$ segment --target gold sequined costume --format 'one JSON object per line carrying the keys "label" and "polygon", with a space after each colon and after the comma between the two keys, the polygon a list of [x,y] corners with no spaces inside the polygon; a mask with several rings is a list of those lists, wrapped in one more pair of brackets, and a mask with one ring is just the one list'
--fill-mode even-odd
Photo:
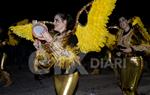
{"label": "gold sequined costume", "polygon": [[[66,69],[66,74],[68,75],[62,75],[54,76],[56,91],[58,95],[73,95],[73,93],[77,84],[78,78],[78,73],[68,74],[67,73],[69,72],[67,72],[71,65],[74,65],[74,63],[80,64],[79,59],[77,55],[79,49],[81,53],[82,52],[87,53],[91,51],[100,51],[102,47],[104,47],[106,43],[109,45],[113,44],[115,40],[113,39],[114,37],[110,35],[108,31],[107,32],[106,24],[108,23],[109,17],[115,7],[116,0],[93,0],[93,1],[84,6],[78,13],[76,19],[75,27],[71,33],[76,35],[78,40],[77,47],[70,47],[68,44],[68,38],[70,35],[69,31],[67,34],[65,34],[60,36],[58,35],[54,36],[52,42],[43,44],[42,49],[38,51],[37,51],[35,60],[37,64],[34,66],[38,67],[37,66],[42,69],[49,68],[55,65]],[[28,40],[34,41],[32,34],[32,24],[26,24],[28,25],[12,26],[9,28],[17,35]],[[87,10],[90,6],[90,10],[91,11],[87,12],[87,24],[84,26],[79,23],[79,18],[82,12]]]}
{"label": "gold sequined costume", "polygon": [[[146,54],[149,54],[150,45],[149,44],[149,37],[148,35],[144,35],[148,33],[142,25],[140,21],[140,25],[139,23],[140,19],[139,17],[133,17],[130,22],[132,25],[132,27],[127,34],[124,34],[124,31],[120,29],[120,31],[118,33],[118,37],[117,46],[113,53],[113,60],[116,60],[114,59],[119,58],[124,61],[121,62],[122,66],[120,67],[118,67],[118,71],[120,83],[119,84],[121,89],[123,93],[123,95],[137,95],[137,90],[140,78],[142,73],[143,67],[143,60],[142,56]],[[121,49],[128,48],[129,46],[132,50],[132,52],[128,53],[121,51]],[[116,64],[115,61],[113,61],[115,65]],[[137,21],[138,18],[139,21]],[[124,64],[124,68],[123,66]]]}

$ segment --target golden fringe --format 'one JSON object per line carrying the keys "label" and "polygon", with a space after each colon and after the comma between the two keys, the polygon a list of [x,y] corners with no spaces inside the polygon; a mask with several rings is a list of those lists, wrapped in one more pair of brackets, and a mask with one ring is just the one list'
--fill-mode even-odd
{"label": "golden fringe", "polygon": [[86,26],[82,26],[78,24],[78,26],[76,28],[76,33],[79,43],[78,41],[78,45],[81,51],[85,53],[89,52],[90,51],[95,51],[99,52],[100,51],[103,46],[104,48],[107,38],[109,38],[109,33],[106,27],[107,22],[108,24],[109,17],[107,16],[111,15],[112,12],[115,7],[116,0],[94,0],[93,5],[92,3],[91,10],[89,12],[88,17],[88,21]]}
{"label": "golden fringe", "polygon": [[65,69],[65,68],[69,68],[71,65],[72,64],[76,63],[79,64],[80,62],[79,63],[79,58],[76,54],[74,50],[75,49],[68,46],[66,48],[70,54],[69,56],[63,56],[59,57],[55,60],[57,60],[56,66],[57,65],[62,68]]}

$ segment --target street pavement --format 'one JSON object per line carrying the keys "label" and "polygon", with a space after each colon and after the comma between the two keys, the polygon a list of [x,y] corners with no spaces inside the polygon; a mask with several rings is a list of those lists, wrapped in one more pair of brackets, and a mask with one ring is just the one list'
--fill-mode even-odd
{"label": "street pavement", "polygon": [[[9,87],[2,87],[2,83],[0,83],[0,95],[56,95],[55,92],[53,79],[53,75],[45,76],[42,77],[44,78],[40,81],[34,79],[34,76],[26,66],[25,68],[19,69],[16,68],[11,71],[11,75],[13,80],[13,84]],[[102,70],[100,74],[96,75],[81,75],[79,81],[77,89],[75,95],[122,95],[121,92],[121,91],[117,84],[117,80],[113,73],[113,71],[109,70]],[[148,72],[144,72],[139,85],[138,91],[140,94],[141,95],[150,95],[150,73]]]}

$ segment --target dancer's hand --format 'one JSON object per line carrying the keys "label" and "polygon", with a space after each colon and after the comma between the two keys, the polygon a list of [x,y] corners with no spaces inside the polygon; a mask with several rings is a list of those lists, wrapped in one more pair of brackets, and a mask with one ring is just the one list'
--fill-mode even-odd
{"label": "dancer's hand", "polygon": [[36,49],[40,49],[41,45],[41,42],[39,40],[35,40],[33,44]]}
{"label": "dancer's hand", "polygon": [[49,32],[43,32],[42,35],[45,41],[48,42],[52,42],[52,38],[53,39],[51,35],[50,36]]}
{"label": "dancer's hand", "polygon": [[125,49],[121,49],[123,52],[128,53],[132,52],[132,49],[129,47]]}
{"label": "dancer's hand", "polygon": [[2,45],[6,45],[6,41],[4,41],[3,40]]}

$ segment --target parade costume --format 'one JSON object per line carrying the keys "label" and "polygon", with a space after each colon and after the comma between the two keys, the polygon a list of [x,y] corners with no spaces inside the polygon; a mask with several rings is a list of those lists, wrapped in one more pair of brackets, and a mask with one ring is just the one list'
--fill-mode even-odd
{"label": "parade costume", "polygon": [[[60,36],[56,34],[54,36],[50,35],[51,37],[48,38],[53,39],[50,42],[42,44],[40,50],[37,50],[35,60],[33,63],[38,72],[39,68],[46,70],[42,72],[48,73],[48,70],[52,67],[58,66],[59,67],[66,70],[64,74],[66,75],[56,75],[54,76],[55,84],[56,91],[58,95],[73,95],[73,93],[77,84],[79,77],[78,72],[69,72],[70,67],[77,64],[80,64],[78,53],[81,52],[87,53],[91,51],[94,51],[99,52],[103,46],[104,47],[106,44],[109,45],[114,44],[115,42],[114,36],[110,35],[106,27],[107,22],[108,24],[109,17],[107,16],[111,15],[112,11],[115,7],[116,0],[93,0],[93,1],[89,3],[82,8],[77,15],[77,17],[74,29],[70,32],[63,32],[67,34],[65,34],[61,36]],[[30,23],[29,24],[17,26],[11,26],[10,29],[11,30],[17,35],[28,40],[34,41],[34,39],[32,33],[32,27],[34,27],[34,25]],[[79,23],[79,18],[82,12],[86,11],[87,7],[90,7],[90,11],[87,13],[88,21],[86,25],[84,26]],[[68,44],[68,39],[72,34],[77,36],[78,41],[77,46],[73,47]],[[42,28],[43,26],[45,27],[42,23],[41,26],[37,27],[37,31],[42,30],[47,30],[46,28]]]}
{"label": "parade costume", "polygon": [[[120,59],[125,60],[120,63],[121,64],[125,66],[123,67],[118,67],[118,71],[120,83],[119,84],[121,89],[123,93],[123,95],[137,95],[137,90],[139,82],[143,69],[143,64],[144,66],[143,59],[143,55],[149,54],[149,48],[150,50],[149,41],[149,37],[147,33],[148,33],[144,27],[144,26],[139,17],[133,17],[130,21],[132,27],[129,29],[127,33],[124,33],[124,31],[120,29],[120,31],[118,33],[118,38],[117,36],[118,42],[117,40],[117,45],[116,49],[114,49],[113,55],[113,59],[111,60],[115,60],[115,58],[122,58]],[[120,49],[125,49],[127,48],[131,48],[132,50],[131,52],[127,53],[124,52]],[[113,61],[114,63],[115,65],[115,61]]]}
{"label": "parade costume", "polygon": [[[7,34],[8,36],[8,38],[5,38],[4,41],[1,42],[0,40],[0,48],[3,50],[0,50],[0,58],[1,60],[0,67],[1,65],[0,70],[0,81],[4,82],[4,84],[5,82],[4,87],[6,87],[10,86],[13,82],[10,75],[5,68],[6,62],[8,59],[7,55],[4,49],[2,49],[6,46],[4,45],[12,46],[16,46],[19,42],[19,40],[15,38],[15,34],[11,32],[13,31],[9,30]],[[20,25],[28,23],[28,20],[26,19],[21,21],[20,21],[14,24],[19,25]],[[2,43],[5,42],[5,44]]]}

